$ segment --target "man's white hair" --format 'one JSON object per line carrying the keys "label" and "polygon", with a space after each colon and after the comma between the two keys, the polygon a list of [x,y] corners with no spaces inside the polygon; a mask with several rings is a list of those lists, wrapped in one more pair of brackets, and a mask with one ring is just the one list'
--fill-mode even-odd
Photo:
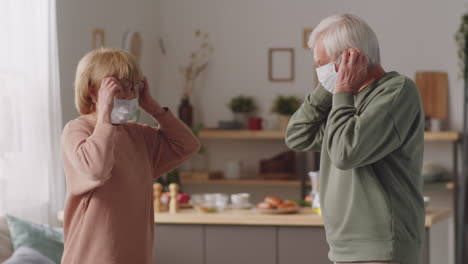
{"label": "man's white hair", "polygon": [[315,29],[311,33],[308,43],[309,48],[313,49],[317,40],[323,37],[324,45],[328,57],[334,60],[337,59],[342,52],[349,48],[356,48],[365,54],[368,58],[370,67],[380,64],[380,54],[378,41],[375,33],[367,23],[355,15],[347,14],[343,14],[339,15],[333,15],[323,19]]}

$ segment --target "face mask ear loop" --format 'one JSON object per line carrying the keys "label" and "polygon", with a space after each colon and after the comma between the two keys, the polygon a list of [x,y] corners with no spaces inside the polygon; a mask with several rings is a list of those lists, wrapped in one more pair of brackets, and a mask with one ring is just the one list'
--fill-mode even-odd
{"label": "face mask ear loop", "polygon": [[335,60],[334,64],[336,65],[339,65],[341,63],[342,55],[341,55]]}

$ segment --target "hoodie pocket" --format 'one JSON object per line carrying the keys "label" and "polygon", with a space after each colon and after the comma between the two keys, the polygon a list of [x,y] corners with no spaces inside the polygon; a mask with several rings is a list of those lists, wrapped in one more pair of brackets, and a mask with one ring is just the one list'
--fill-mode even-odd
{"label": "hoodie pocket", "polygon": [[358,173],[356,168],[350,176],[348,170],[346,174],[342,173],[338,173],[330,178],[322,205],[322,212],[328,239],[334,241],[358,241],[389,240],[393,238],[392,215],[390,201],[386,193],[377,178],[373,175]]}

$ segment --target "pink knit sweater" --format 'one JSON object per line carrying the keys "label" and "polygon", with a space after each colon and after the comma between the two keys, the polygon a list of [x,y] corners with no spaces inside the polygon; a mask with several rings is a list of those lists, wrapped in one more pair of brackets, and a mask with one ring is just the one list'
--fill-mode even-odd
{"label": "pink knit sweater", "polygon": [[130,122],[116,126],[108,124],[100,124],[80,117],[69,122],[64,129],[61,142],[62,149],[61,153],[66,176],[67,196],[64,219],[64,231],[65,249],[62,264],[89,264],[93,263],[106,264],[126,264],[131,263],[148,264],[153,262],[154,219],[152,189],[153,180],[176,167],[199,150],[200,144],[189,128],[170,112],[166,111],[154,117],[161,126],[157,128]]}

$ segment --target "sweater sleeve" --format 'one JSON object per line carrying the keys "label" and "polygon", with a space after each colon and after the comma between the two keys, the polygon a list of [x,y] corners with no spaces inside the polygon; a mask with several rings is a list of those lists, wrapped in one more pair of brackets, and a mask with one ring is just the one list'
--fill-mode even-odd
{"label": "sweater sleeve", "polygon": [[114,132],[115,128],[109,124],[97,124],[92,132],[84,126],[71,123],[64,130],[62,137],[62,158],[64,159],[65,171],[69,165],[74,173],[69,173],[70,176],[67,179],[70,191],[75,194],[81,194],[91,190],[102,185],[105,181],[109,179],[114,163]]}
{"label": "sweater sleeve", "polygon": [[331,160],[334,166],[341,170],[356,168],[373,163],[383,158],[401,146],[401,140],[402,136],[397,128],[396,123],[399,119],[410,118],[411,113],[405,113],[408,108],[400,104],[411,104],[411,102],[395,102],[401,89],[395,89],[395,87],[387,87],[384,91],[371,100],[363,112],[358,115],[354,103],[354,95],[348,93],[340,92],[333,94],[333,106],[328,121],[328,132],[327,149]]}
{"label": "sweater sleeve", "polygon": [[192,132],[190,128],[174,115],[171,111],[166,108],[164,112],[154,117],[160,126],[157,129],[146,125],[142,126],[144,135],[152,157],[153,165],[153,177],[159,177],[162,175],[175,168],[198,152],[201,145],[197,138]]}
{"label": "sweater sleeve", "polygon": [[328,115],[331,108],[332,100],[332,95],[322,85],[318,85],[316,89],[309,95],[307,97],[301,106],[290,119],[286,132],[286,138],[285,140],[288,147],[297,151],[313,151],[317,152],[321,150],[322,143],[326,124]]}

